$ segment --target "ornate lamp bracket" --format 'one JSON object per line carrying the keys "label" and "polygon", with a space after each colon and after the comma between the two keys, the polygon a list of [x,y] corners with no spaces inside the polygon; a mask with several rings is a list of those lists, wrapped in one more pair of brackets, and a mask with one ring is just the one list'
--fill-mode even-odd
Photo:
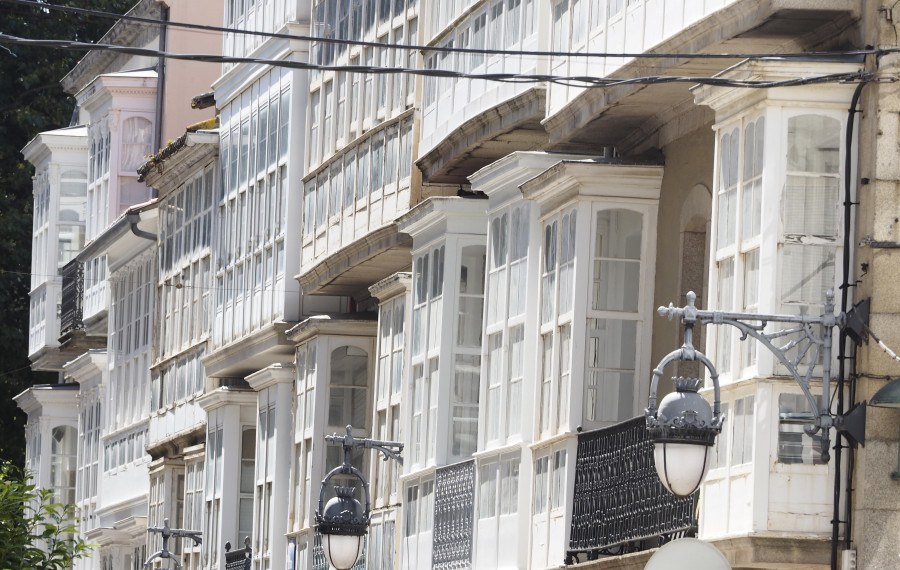
{"label": "ornate lamp bracket", "polygon": [[[332,445],[342,445],[344,453],[344,459],[342,465],[336,467],[329,472],[323,480],[321,485],[316,518],[318,525],[331,525],[335,523],[367,527],[370,520],[370,498],[369,487],[364,475],[355,467],[351,463],[351,451],[356,448],[369,449],[374,449],[383,455],[383,460],[394,459],[402,465],[403,461],[400,455],[404,446],[401,442],[382,441],[365,438],[357,438],[352,435],[352,426],[348,425],[346,429],[346,434],[342,436],[335,434],[325,436],[326,442]],[[333,520],[325,514],[325,490],[329,481],[338,474],[354,476],[362,485],[365,501],[364,511],[360,513],[352,513],[345,510],[342,520]],[[353,487],[335,487],[335,491],[338,497],[351,498],[353,491]]]}
{"label": "ornate lamp bracket", "polygon": [[[782,315],[701,310],[695,307],[696,294],[692,291],[687,294],[687,306],[679,308],[670,303],[668,307],[659,307],[658,314],[670,318],[680,317],[685,327],[685,342],[681,348],[667,356],[654,371],[648,413],[656,406],[656,385],[662,366],[673,360],[700,360],[711,372],[715,390],[714,412],[718,417],[720,396],[718,380],[711,362],[694,348],[692,342],[694,324],[730,325],[740,330],[742,342],[750,336],[764,346],[788,371],[802,391],[813,411],[814,422],[804,428],[810,436],[821,431],[823,443],[821,456],[824,462],[829,462],[830,429],[834,427],[845,433],[855,442],[864,444],[865,404],[855,407],[843,416],[832,414],[830,410],[832,341],[834,327],[849,328],[849,335],[855,339],[853,323],[863,318],[858,313],[867,313],[867,306],[863,309],[855,308],[848,313],[835,314],[834,291],[827,290],[823,312],[820,316],[797,315]],[[815,368],[821,360],[822,392],[817,400],[811,389],[811,381]],[[770,322],[788,325],[770,333],[765,330]]]}

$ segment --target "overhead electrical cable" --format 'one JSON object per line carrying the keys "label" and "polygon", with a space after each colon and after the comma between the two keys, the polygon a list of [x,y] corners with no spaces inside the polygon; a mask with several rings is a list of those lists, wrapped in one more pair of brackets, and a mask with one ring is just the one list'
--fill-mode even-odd
{"label": "overhead electrical cable", "polygon": [[747,80],[700,76],[647,76],[631,78],[619,78],[584,76],[564,76],[540,74],[486,73],[471,73],[432,68],[383,67],[351,65],[320,65],[296,61],[208,54],[189,54],[175,53],[146,48],[65,40],[41,39],[31,39],[0,33],[0,44],[6,43],[26,46],[83,51],[107,51],[142,56],[214,63],[249,63],[286,68],[368,74],[405,74],[444,78],[463,78],[516,83],[541,83],[548,82],[587,88],[601,88],[628,85],[645,85],[669,83],[687,83],[726,87],[767,88],[868,80],[872,77],[871,73],[859,71],[782,80]]}
{"label": "overhead electrical cable", "polygon": [[513,56],[615,58],[654,59],[799,59],[847,57],[871,55],[880,55],[900,51],[900,48],[875,48],[827,52],[753,53],[673,53],[639,52],[635,53],[530,51],[518,50],[507,50],[402,44],[310,36],[234,28],[173,21],[165,21],[126,14],[119,14],[97,10],[52,4],[33,0],[0,0],[0,3],[6,3],[34,7],[43,11],[54,10],[118,20],[130,21],[155,25],[162,25],[214,32],[257,36],[298,41],[304,41],[343,45],[399,49],[416,51]]}

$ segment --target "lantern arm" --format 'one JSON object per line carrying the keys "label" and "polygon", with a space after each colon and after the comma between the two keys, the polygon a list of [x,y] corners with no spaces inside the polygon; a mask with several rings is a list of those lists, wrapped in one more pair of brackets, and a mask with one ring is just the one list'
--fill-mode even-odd
{"label": "lantern arm", "polygon": [[692,290],[686,295],[688,303],[685,307],[677,308],[670,303],[669,307],[659,307],[658,312],[659,316],[667,316],[671,319],[676,316],[681,316],[685,328],[683,346],[671,352],[662,359],[652,373],[650,388],[648,407],[645,412],[648,427],[659,427],[659,422],[657,404],[657,395],[658,383],[665,367],[669,364],[676,361],[697,361],[703,364],[709,371],[714,390],[713,407],[713,424],[721,427],[723,419],[721,412],[721,397],[717,371],[709,358],[693,346],[693,328],[696,323],[701,320],[701,312],[695,306],[696,294]]}
{"label": "lantern arm", "polygon": [[155,559],[169,559],[174,561],[178,569],[182,568],[181,562],[176,557],[172,555],[168,549],[168,542],[171,537],[179,537],[192,539],[196,545],[202,542],[201,536],[203,532],[184,529],[171,529],[169,523],[169,518],[164,518],[162,527],[147,527],[147,532],[159,533],[162,537],[162,546],[160,551],[154,554],[145,562],[143,567],[145,570],[150,567],[150,563]]}
{"label": "lantern arm", "polygon": [[385,441],[354,437],[352,433],[353,429],[352,425],[347,425],[345,435],[341,436],[334,434],[325,436],[326,443],[333,445],[342,445],[344,453],[344,462],[330,471],[323,480],[320,490],[318,509],[316,516],[317,522],[322,522],[324,515],[324,492],[329,481],[337,474],[351,475],[357,478],[362,484],[365,497],[365,503],[364,520],[358,523],[368,525],[370,514],[370,497],[368,483],[362,473],[351,464],[351,451],[356,448],[373,449],[383,454],[383,460],[394,459],[402,465],[402,459],[400,455],[405,445],[401,442]]}
{"label": "lantern arm", "polygon": [[662,359],[654,370],[651,379],[649,401],[646,413],[647,417],[657,418],[657,396],[658,384],[665,367],[669,364],[676,361],[699,361],[711,372],[710,378],[713,383],[714,393],[713,411],[715,419],[721,417],[720,388],[717,373],[711,361],[701,352],[691,347],[684,346],[671,352]]}
{"label": "lantern arm", "polygon": [[403,450],[404,444],[400,442],[394,442],[366,439],[357,440],[362,444],[359,446],[367,449],[374,449],[382,454],[382,460],[386,462],[390,459],[397,461],[401,466],[404,460],[400,454]]}
{"label": "lantern arm", "polygon": [[345,453],[345,464],[349,466],[349,451],[355,448],[373,449],[379,452],[383,455],[383,460],[393,459],[402,465],[403,461],[401,454],[405,444],[401,442],[386,441],[363,438],[357,438],[352,435],[352,426],[348,425],[346,428],[346,435],[342,436],[335,434],[325,436],[325,440],[330,444],[335,445],[343,445]]}

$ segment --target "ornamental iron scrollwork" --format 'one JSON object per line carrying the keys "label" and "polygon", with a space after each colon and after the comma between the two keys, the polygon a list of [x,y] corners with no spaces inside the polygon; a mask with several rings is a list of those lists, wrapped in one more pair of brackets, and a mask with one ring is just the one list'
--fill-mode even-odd
{"label": "ornamental iron scrollwork", "polygon": [[474,520],[475,480],[475,460],[470,460],[435,469],[433,547],[432,554],[432,567],[436,570],[466,569],[471,568]]}

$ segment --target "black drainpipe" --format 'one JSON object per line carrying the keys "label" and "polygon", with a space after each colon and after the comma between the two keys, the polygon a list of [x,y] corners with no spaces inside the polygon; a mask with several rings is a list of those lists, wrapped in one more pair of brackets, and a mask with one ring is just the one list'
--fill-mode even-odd
{"label": "black drainpipe", "polygon": [[[852,157],[851,150],[856,110],[859,99],[866,82],[862,80],[856,87],[851,100],[845,139],[845,161],[844,230],[842,261],[842,275],[840,312],[845,314],[848,309],[849,288],[854,285],[850,283],[850,267],[851,223],[852,208],[855,204],[852,200]],[[849,450],[850,469],[853,468],[853,450],[843,442],[844,437],[839,430],[836,434],[834,449],[835,465],[835,474],[833,496],[831,561],[831,570],[838,570],[839,527],[841,522],[845,523],[844,547],[848,549],[850,542],[852,508],[850,504],[852,480],[852,471],[848,471],[846,517],[842,522],[840,515],[841,477],[841,467],[842,451],[846,446]],[[837,415],[842,416],[844,412],[845,363],[850,358],[846,354],[848,334],[842,329],[839,335],[838,353],[837,402]]]}
{"label": "black drainpipe", "polygon": [[152,241],[156,241],[158,236],[156,234],[139,229],[138,224],[141,220],[140,214],[135,213],[133,214],[127,214],[126,220],[130,225],[131,231],[135,236]]}
{"label": "black drainpipe", "polygon": [[[165,58],[160,56],[157,62],[157,81],[156,124],[154,145],[152,149],[154,153],[163,146],[162,136],[162,130],[165,102],[164,95],[166,88],[166,74],[167,62]],[[159,42],[159,49],[162,53],[168,50],[168,24],[170,16],[170,8],[164,3],[160,2],[160,19]]]}

